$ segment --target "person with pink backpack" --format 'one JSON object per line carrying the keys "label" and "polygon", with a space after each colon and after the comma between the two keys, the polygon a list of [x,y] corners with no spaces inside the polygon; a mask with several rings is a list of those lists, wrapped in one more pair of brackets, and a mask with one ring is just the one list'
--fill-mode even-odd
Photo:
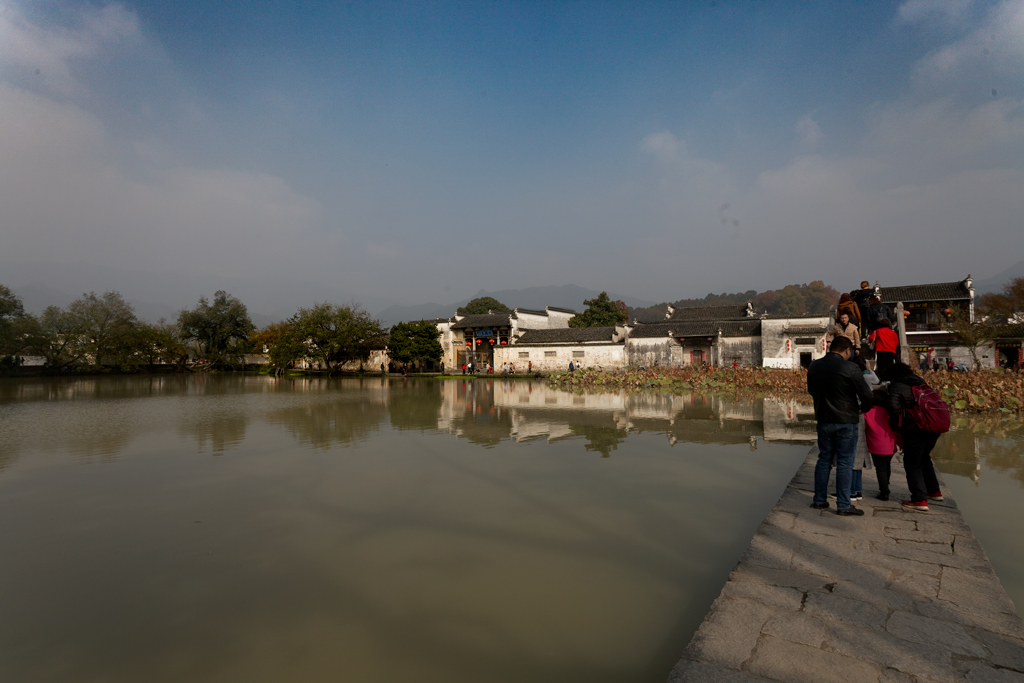
{"label": "person with pink backpack", "polygon": [[928,500],[942,501],[943,497],[930,455],[941,433],[948,431],[950,427],[950,414],[949,407],[930,386],[905,363],[895,363],[881,373],[881,380],[889,382],[889,397],[887,407],[890,425],[901,438],[904,455],[904,466],[912,499],[902,501],[903,509],[921,512],[929,512]]}

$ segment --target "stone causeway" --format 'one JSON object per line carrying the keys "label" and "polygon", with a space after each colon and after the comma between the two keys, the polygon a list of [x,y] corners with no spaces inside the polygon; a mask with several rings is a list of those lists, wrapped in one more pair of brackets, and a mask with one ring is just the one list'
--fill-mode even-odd
{"label": "stone causeway", "polygon": [[838,517],[833,499],[829,510],[811,510],[815,446],[761,526],[669,677],[669,682],[746,683],[769,681],[792,683],[954,683],[1024,683],[1024,624],[946,488],[943,503],[929,502],[930,513],[903,511],[899,502],[910,497],[901,468],[894,459],[890,502],[878,501],[874,470],[864,469],[864,499],[853,504],[866,512],[862,517]]}

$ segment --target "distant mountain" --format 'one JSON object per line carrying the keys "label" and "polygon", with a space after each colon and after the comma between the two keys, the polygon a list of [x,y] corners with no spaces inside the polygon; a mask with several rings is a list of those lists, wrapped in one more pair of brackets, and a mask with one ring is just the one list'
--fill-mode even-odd
{"label": "distant mountain", "polygon": [[975,280],[973,284],[975,288],[977,296],[987,293],[997,293],[1002,292],[1004,286],[1011,280],[1015,278],[1024,277],[1024,261],[1019,261],[1014,265],[992,277],[984,279]]}
{"label": "distant mountain", "polygon": [[[488,296],[492,297],[509,307],[542,310],[547,306],[580,311],[584,309],[584,300],[596,298],[601,291],[573,285],[543,286],[493,291],[480,290],[471,298],[445,305],[433,303],[408,306],[392,306],[380,311],[377,316],[383,323],[390,326],[398,322],[423,319],[446,318],[454,315],[458,307],[463,306],[473,299]],[[652,302],[608,292],[611,300],[621,300],[630,308],[652,306]]]}

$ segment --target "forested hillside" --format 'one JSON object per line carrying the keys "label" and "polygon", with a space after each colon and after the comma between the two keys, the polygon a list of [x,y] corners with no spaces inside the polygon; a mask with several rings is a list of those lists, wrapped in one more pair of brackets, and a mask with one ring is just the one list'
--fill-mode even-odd
{"label": "forested hillside", "polygon": [[[840,292],[820,280],[809,283],[788,285],[780,289],[761,292],[754,290],[737,293],[709,294],[699,299],[684,299],[671,303],[675,308],[735,304],[741,305],[751,301],[755,311],[761,313],[797,315],[826,313],[836,305]],[[630,309],[630,318],[648,322],[663,319],[667,310],[668,302],[651,307]]]}

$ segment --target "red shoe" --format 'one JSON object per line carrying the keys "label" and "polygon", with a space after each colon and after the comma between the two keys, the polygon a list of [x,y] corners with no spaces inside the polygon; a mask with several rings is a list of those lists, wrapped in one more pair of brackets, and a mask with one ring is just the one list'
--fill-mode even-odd
{"label": "red shoe", "polygon": [[940,490],[935,492],[928,495],[928,499],[935,501],[944,501],[944,498]]}
{"label": "red shoe", "polygon": [[909,500],[905,500],[901,502],[904,510],[912,510],[920,512],[929,512],[929,509],[927,501],[921,501],[917,502]]}

